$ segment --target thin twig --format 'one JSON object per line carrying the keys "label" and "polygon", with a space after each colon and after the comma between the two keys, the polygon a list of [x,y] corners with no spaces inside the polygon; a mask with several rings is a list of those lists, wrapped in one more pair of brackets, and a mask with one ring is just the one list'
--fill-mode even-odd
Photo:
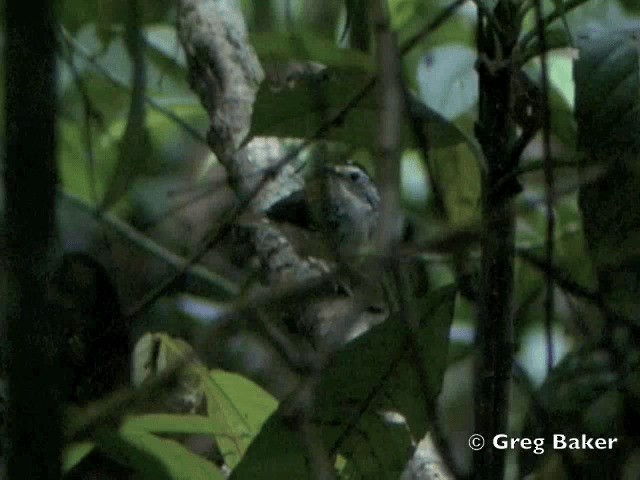
{"label": "thin twig", "polygon": [[[61,26],[61,33],[66,42],[72,47],[74,51],[87,61],[92,67],[106,79],[115,86],[126,91],[131,91],[131,87],[125,82],[119,79],[103,66],[78,42],[72,36],[68,31]],[[146,94],[143,99],[153,109],[159,112],[168,118],[180,127],[193,138],[203,144],[207,144],[206,137],[170,110],[159,104],[156,100]]]}
{"label": "thin twig", "polygon": [[[557,20],[561,18],[564,12],[565,15],[574,9],[589,1],[590,0],[569,0],[564,6],[563,8],[557,8],[550,14],[543,18],[543,23],[545,27]],[[530,42],[538,35],[537,28],[523,35],[519,42],[519,50],[523,52]]]}
{"label": "thin twig", "polygon": [[399,50],[402,57],[411,50],[422,40],[427,36],[438,28],[445,22],[461,7],[465,4],[467,0],[457,0],[448,6],[430,23],[400,46]]}
{"label": "thin twig", "polygon": [[[379,143],[378,171],[382,177],[380,184],[382,203],[378,236],[378,248],[385,256],[394,250],[399,239],[396,219],[400,218],[400,132],[399,127],[407,105],[407,90],[402,81],[400,59],[394,35],[391,33],[386,1],[379,0],[375,5],[373,17],[376,27],[379,79]],[[450,447],[437,419],[435,403],[431,399],[424,354],[418,343],[420,326],[412,300],[411,290],[401,266],[399,255],[394,255],[388,262],[397,288],[399,299],[400,313],[406,333],[406,339],[417,376],[425,412],[425,416],[429,421],[437,448],[442,459],[450,472],[457,473],[457,467],[452,457]],[[422,146],[427,161],[427,140],[414,121],[414,132]]]}
{"label": "thin twig", "polygon": [[58,195],[70,205],[86,212],[92,216],[98,215],[99,220],[131,243],[176,269],[186,269],[185,272],[207,285],[229,297],[237,295],[238,287],[227,279],[212,272],[201,266],[188,266],[188,260],[168,250],[141,233],[111,213],[99,213],[97,209],[86,204],[79,198],[69,193],[58,189]]}
{"label": "thin twig", "polygon": [[541,0],[536,0],[534,5],[536,20],[537,32],[540,44],[541,54],[541,82],[542,112],[541,124],[543,139],[544,173],[546,213],[547,223],[546,227],[545,258],[546,265],[545,274],[545,297],[544,301],[545,321],[545,332],[547,347],[547,371],[550,372],[553,367],[554,360],[553,343],[553,333],[552,329],[554,310],[554,282],[550,272],[553,265],[553,257],[555,222],[555,218],[553,210],[554,182],[553,164],[551,159],[549,89],[546,34]]}

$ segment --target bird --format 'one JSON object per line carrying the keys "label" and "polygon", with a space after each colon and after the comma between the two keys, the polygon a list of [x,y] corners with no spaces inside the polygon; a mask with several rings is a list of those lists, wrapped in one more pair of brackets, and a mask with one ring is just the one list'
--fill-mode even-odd
{"label": "bird", "polygon": [[292,238],[297,231],[283,227],[282,231],[293,244],[302,244],[303,253],[336,265],[334,287],[335,294],[325,300],[315,302],[302,312],[294,315],[287,323],[293,331],[315,339],[326,347],[340,345],[358,329],[364,318],[367,325],[379,322],[387,314],[386,295],[380,276],[370,273],[377,267],[364,256],[375,235],[379,220],[380,198],[375,183],[363,168],[356,164],[325,165],[305,183],[304,188],[291,194],[272,205],[266,212],[267,218],[275,222],[294,225],[299,233]]}
{"label": "bird", "polygon": [[355,164],[326,165],[306,183],[305,187],[274,203],[266,212],[269,219],[278,222],[286,222],[307,230],[323,232],[325,238],[341,260],[358,254],[372,240],[379,218],[380,197],[373,181],[363,168]]}

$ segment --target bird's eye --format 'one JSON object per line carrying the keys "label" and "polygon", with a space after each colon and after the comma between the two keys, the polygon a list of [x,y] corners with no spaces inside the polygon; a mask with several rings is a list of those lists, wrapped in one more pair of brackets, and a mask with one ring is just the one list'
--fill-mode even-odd
{"label": "bird's eye", "polygon": [[361,177],[360,173],[356,171],[352,171],[349,176],[352,181],[355,182],[359,181]]}

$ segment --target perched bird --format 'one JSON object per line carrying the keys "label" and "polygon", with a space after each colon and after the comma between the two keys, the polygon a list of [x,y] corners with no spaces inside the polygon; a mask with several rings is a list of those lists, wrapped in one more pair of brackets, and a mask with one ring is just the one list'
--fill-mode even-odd
{"label": "perched bird", "polygon": [[305,229],[323,232],[329,242],[336,250],[339,256],[347,257],[355,255],[371,241],[377,225],[379,214],[380,198],[374,183],[364,170],[356,165],[323,166],[322,174],[311,178],[303,190],[298,191],[274,204],[267,212],[267,217],[274,221],[291,223]]}
{"label": "perched bird", "polygon": [[296,232],[286,228],[281,230],[292,243],[301,243],[302,253],[337,266],[335,286],[335,294],[323,300],[316,300],[301,311],[296,311],[284,321],[295,332],[314,339],[313,343],[331,351],[363,330],[385,318],[387,313],[386,297],[380,275],[370,273],[377,268],[361,256],[373,239],[379,219],[380,198],[374,183],[366,172],[356,164],[334,166],[325,166],[317,175],[310,178],[303,189],[275,203],[267,212],[268,219],[283,225],[291,224],[298,228],[300,241],[292,238]]}

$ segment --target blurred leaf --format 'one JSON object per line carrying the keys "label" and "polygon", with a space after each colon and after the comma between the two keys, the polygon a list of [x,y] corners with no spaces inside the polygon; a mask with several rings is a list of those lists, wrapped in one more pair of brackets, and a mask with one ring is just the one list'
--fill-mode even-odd
{"label": "blurred leaf", "polygon": [[[275,91],[264,84],[259,91],[254,110],[252,135],[257,136],[275,136],[301,138],[311,135],[325,123],[327,118],[331,118],[341,112],[352,100],[357,92],[361,91],[371,80],[368,74],[338,70],[329,72],[327,81],[301,81],[291,88]],[[375,95],[369,94],[350,110],[344,118],[326,134],[328,139],[347,143],[352,146],[369,148],[377,143],[377,130],[373,127],[377,122],[377,103]],[[412,97],[410,107],[428,130],[432,147],[450,146],[463,142],[472,142],[457,126]],[[402,142],[410,145],[415,142],[413,132],[406,120],[402,130]]]}
{"label": "blurred leaf", "polygon": [[149,25],[144,28],[145,33],[146,45],[151,54],[154,52],[162,56],[167,62],[183,69],[181,74],[186,75],[186,60],[183,49],[179,42],[174,26],[166,24],[159,24],[155,25]]}
{"label": "blurred leaf", "polygon": [[562,455],[558,452],[553,452],[542,460],[542,465],[535,471],[535,479],[544,480],[568,480],[572,477],[568,473],[562,461]]}
{"label": "blurred leaf", "polygon": [[[90,2],[79,0],[65,0],[60,6],[59,17],[67,29],[74,31],[87,23],[95,23],[103,30],[109,30],[126,22],[127,4],[124,0],[97,0]],[[173,6],[173,2],[169,0],[144,0],[140,2],[143,15],[143,21],[147,23],[170,20],[167,14]]]}
{"label": "blurred leaf", "polygon": [[[427,381],[426,392],[422,391],[407,341],[407,333],[401,319],[395,316],[353,341],[337,354],[323,372],[317,390],[312,421],[318,429],[328,451],[339,454],[357,466],[358,474],[355,478],[398,479],[411,453],[411,438],[423,438],[428,427],[424,404],[432,404],[438,396],[447,360],[448,336],[455,298],[455,288],[448,286],[433,292],[413,305],[420,315],[420,336],[415,340],[422,354]],[[232,475],[233,480],[258,478],[265,479],[295,478],[302,480],[309,477],[307,452],[298,433],[286,422],[278,410],[267,422]],[[398,422],[398,415],[405,419]]]}
{"label": "blurred leaf", "polygon": [[346,19],[344,29],[340,36],[340,41],[344,40],[349,33],[350,35],[350,44],[357,48],[360,46],[362,51],[367,51],[369,46],[369,38],[371,34],[368,10],[367,6],[368,4],[367,0],[345,0]]}
{"label": "blurred leaf", "polygon": [[[477,140],[465,131],[465,127],[473,123],[468,115],[463,115],[455,122],[449,121],[437,112],[425,105],[414,96],[409,94],[409,105],[410,113],[422,121],[429,144],[431,148],[443,148],[450,147],[464,143],[475,158],[478,164],[484,169],[486,168],[486,162],[481,148]],[[415,136],[412,131],[410,142],[415,142]]]}
{"label": "blurred leaf", "polygon": [[425,104],[449,120],[454,119],[475,105],[478,99],[478,75],[475,69],[476,52],[470,48],[456,43],[436,47],[427,52],[423,57],[423,61],[417,66],[417,83],[421,98]]}
{"label": "blurred leaf", "polygon": [[234,451],[227,450],[221,436],[219,440],[225,457],[225,463],[232,468],[239,462],[255,436],[256,436],[267,419],[277,409],[277,401],[268,393],[251,381],[239,375],[215,369],[211,374],[211,379],[216,388],[217,405],[225,419],[238,443]]}
{"label": "blurred leaf", "polygon": [[83,441],[79,442],[73,443],[64,449],[62,463],[63,472],[66,473],[73,469],[77,465],[88,455],[92,452],[95,446],[95,443],[91,441]]}
{"label": "blurred leaf", "polygon": [[[545,31],[545,41],[547,48],[547,52],[556,49],[570,47],[569,38],[565,29],[561,26],[547,28]],[[536,34],[528,44],[521,55],[524,63],[537,56],[540,54],[540,43],[539,38]]]}
{"label": "blurred leaf", "polygon": [[620,3],[627,12],[631,14],[639,15],[640,13],[640,4],[635,0],[619,0]]}
{"label": "blurred leaf", "polygon": [[[545,437],[545,455],[554,453],[550,443],[552,434],[561,433],[569,437],[579,437],[584,434],[593,437],[620,438],[620,442],[615,449],[618,455],[609,450],[602,451],[572,452],[580,462],[584,462],[588,470],[594,471],[598,464],[619,465],[619,457],[624,451],[622,444],[626,428],[623,421],[623,404],[619,387],[619,381],[609,354],[602,350],[590,348],[585,348],[569,353],[553,370],[536,395],[538,406],[530,411],[522,435],[528,438]],[[540,460],[540,455],[533,454],[531,450],[520,450],[521,474],[528,474]]]}
{"label": "blurred leaf", "polygon": [[[86,202],[92,202],[92,198],[88,170],[88,163],[86,156],[82,135],[80,130],[76,124],[62,121],[58,123],[58,128],[59,148],[58,173],[61,183],[67,191],[79,196]],[[101,172],[97,172],[96,179],[100,182]]]}
{"label": "blurred leaf", "polygon": [[582,212],[585,236],[598,277],[601,292],[612,307],[632,318],[636,317],[640,296],[640,250],[637,246],[640,238],[640,212],[635,204],[640,194],[640,167],[638,155],[640,148],[640,89],[639,64],[640,33],[636,31],[594,31],[578,36],[579,57],[574,68],[576,87],[576,118],[578,125],[578,146],[586,155],[582,166],[602,165],[607,171],[597,180],[580,188],[580,207]]}
{"label": "blurred leaf", "polygon": [[556,212],[556,234],[554,258],[560,271],[568,272],[568,276],[577,283],[588,288],[594,288],[596,284],[593,266],[589,258],[582,226],[582,218],[577,206],[577,195],[573,195],[557,203]]}
{"label": "blurred leaf", "polygon": [[[407,84],[409,88],[417,91],[419,87],[417,83],[417,71],[423,61],[424,53],[435,46],[456,43],[474,48],[475,42],[474,35],[476,18],[465,18],[464,9],[460,9],[458,14],[448,19],[445,28],[440,28],[421,38],[414,48],[403,56],[402,60]],[[389,0],[389,5],[392,27],[398,38],[398,44],[402,45],[423,30],[426,25],[436,17],[445,5],[438,0]]]}
{"label": "blurred leaf", "polygon": [[100,435],[96,441],[99,448],[120,462],[133,468],[138,474],[137,478],[142,478],[152,480],[170,480],[183,479],[195,480],[200,479],[205,480],[221,480],[225,477],[216,466],[184,447],[179,443],[173,440],[163,439],[142,430],[138,430],[125,424],[118,433]]}
{"label": "blurred leaf", "polygon": [[605,436],[610,435],[612,428],[619,421],[624,410],[624,404],[625,400],[622,392],[615,390],[609,390],[591,404],[584,413],[584,423],[586,431]]}
{"label": "blurred leaf", "polygon": [[127,419],[123,424],[123,428],[157,434],[207,434],[213,436],[222,435],[226,433],[218,431],[207,417],[197,415],[160,413],[161,414],[146,414],[134,416]]}
{"label": "blurred leaf", "polygon": [[263,64],[276,63],[284,63],[292,61],[313,61],[334,68],[354,69],[363,72],[374,72],[374,65],[369,56],[355,49],[341,48],[332,41],[312,32],[297,32],[293,34],[281,32],[259,32],[250,34],[249,40]]}
{"label": "blurred leaf", "polygon": [[108,209],[122,197],[140,172],[145,158],[151,152],[149,136],[145,125],[146,119],[146,87],[147,77],[146,60],[144,56],[144,41],[139,12],[139,0],[130,0],[127,12],[129,17],[126,23],[125,40],[128,52],[132,62],[131,76],[132,92],[127,124],[120,145],[118,160],[110,182],[102,200],[101,209]]}
{"label": "blurred leaf", "polygon": [[[554,251],[554,263],[559,270],[566,273],[568,278],[585,287],[590,288],[594,287],[595,283],[593,268],[587,253],[582,227],[582,219],[577,208],[577,196],[574,194],[557,201],[554,210],[555,222]],[[529,199],[532,205],[526,206],[527,200],[523,199],[519,210],[517,234],[516,238],[519,245],[542,257],[544,246],[547,220],[544,203],[541,196],[537,199]]]}
{"label": "blurred leaf", "polygon": [[[229,404],[226,408],[232,408],[235,414],[239,415],[238,420],[241,420],[249,431],[254,433],[258,431],[264,422],[277,408],[278,404],[277,400],[256,384],[238,374],[233,373],[220,370],[213,370],[211,374],[212,381],[222,394],[223,400]],[[223,403],[222,398],[220,403]]]}
{"label": "blurred leaf", "polygon": [[579,128],[578,146],[596,156],[604,154],[604,158],[593,158],[597,161],[607,161],[607,154],[617,151],[618,155],[632,152],[640,142],[640,132],[630,127],[638,122],[638,115],[634,107],[638,106],[638,70],[638,53],[640,33],[632,31],[593,31],[578,36],[579,58],[575,61],[574,76],[576,87],[576,118]]}
{"label": "blurred leaf", "polygon": [[148,131],[145,127],[138,128],[129,123],[124,135],[120,143],[118,159],[105,193],[102,202],[101,208],[108,209],[121,199],[129,190],[138,176],[144,173],[146,165],[150,163],[147,159],[154,154]]}
{"label": "blurred leaf", "polygon": [[[551,134],[555,136],[566,148],[575,149],[577,133],[576,128],[576,123],[574,119],[574,113],[572,108],[556,86],[550,82],[549,85],[549,104],[551,116],[550,121]],[[537,65],[529,64],[523,68],[528,78],[532,83],[534,90],[533,95],[539,98],[534,98],[533,101],[542,100],[541,85],[541,78],[540,69]]]}
{"label": "blurred leaf", "polygon": [[465,226],[479,222],[480,217],[482,179],[482,170],[477,160],[468,149],[467,145],[462,144],[446,148],[432,150],[429,160],[433,177],[443,195],[443,199],[448,221],[452,227]]}
{"label": "blurred leaf", "polygon": [[[231,467],[238,463],[250,443],[266,419],[278,406],[274,398],[252,382],[238,375],[220,371],[210,371],[193,356],[193,361],[186,366],[180,376],[179,388],[171,395],[177,400],[172,404],[187,403],[201,404],[202,399],[206,402],[207,418],[196,415],[176,415],[175,419],[180,425],[168,426],[173,415],[157,416],[144,416],[132,420],[137,429],[141,421],[147,431],[157,428],[164,428],[166,433],[170,433],[167,429],[173,428],[185,430],[189,428],[195,429],[191,433],[209,433],[214,435],[224,456],[226,464]],[[164,334],[145,334],[137,344],[133,358],[134,371],[133,382],[137,385],[168,369],[177,362],[185,360],[194,354],[192,347],[182,340],[172,338]],[[207,432],[202,431],[205,419],[209,427]],[[154,417],[157,421],[154,427]]]}

